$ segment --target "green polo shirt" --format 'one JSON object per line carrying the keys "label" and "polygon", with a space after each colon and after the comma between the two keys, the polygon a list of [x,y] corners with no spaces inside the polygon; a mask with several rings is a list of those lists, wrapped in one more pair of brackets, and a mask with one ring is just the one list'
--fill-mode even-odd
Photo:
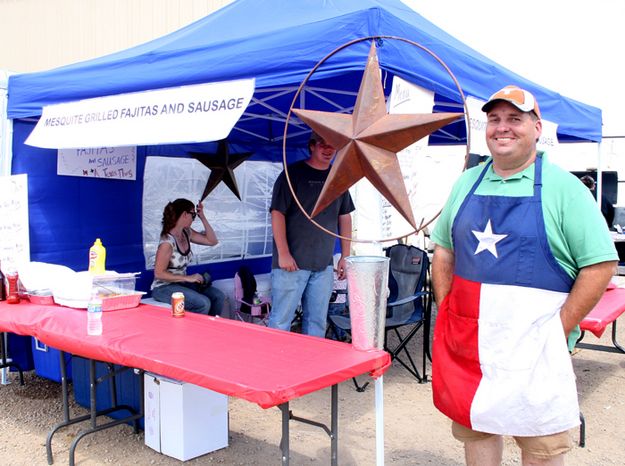
{"label": "green polo shirt", "polygon": [[[543,168],[542,207],[548,241],[556,260],[573,279],[582,267],[606,261],[618,261],[618,255],[602,214],[590,191],[572,174],[549,162],[546,155],[542,154]],[[464,172],[455,184],[432,233],[431,240],[437,244],[453,250],[451,229],[456,215],[464,199],[484,168],[483,164]],[[513,197],[533,195],[534,163],[528,168],[505,179],[495,173],[491,164],[476,191],[476,195],[492,195]]]}

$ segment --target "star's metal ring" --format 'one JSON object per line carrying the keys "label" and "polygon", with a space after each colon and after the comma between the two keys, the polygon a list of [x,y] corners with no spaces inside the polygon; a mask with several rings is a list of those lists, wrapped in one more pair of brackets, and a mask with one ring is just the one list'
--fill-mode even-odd
{"label": "star's metal ring", "polygon": [[342,50],[355,44],[365,41],[380,41],[385,39],[401,41],[412,45],[422,50],[431,56],[443,67],[455,84],[462,100],[462,104],[464,109],[467,137],[465,157],[465,162],[463,167],[463,171],[465,170],[469,159],[469,155],[471,135],[469,112],[465,96],[458,81],[453,73],[440,57],[426,47],[418,43],[408,39],[396,36],[382,35],[378,36],[368,36],[350,41],[338,47],[323,58],[315,65],[301,83],[296,92],[286,117],[283,138],[283,163],[285,175],[290,191],[296,204],[305,217],[318,228],[336,238],[355,242],[366,243],[381,243],[399,240],[418,233],[430,224],[440,215],[440,211],[427,221],[423,218],[418,228],[400,236],[378,239],[360,239],[353,237],[343,236],[329,230],[318,223],[306,212],[294,191],[288,172],[288,167],[286,153],[286,143],[288,135],[288,128],[293,108],[297,101],[302,91],[312,76],[320,66],[333,56]]}

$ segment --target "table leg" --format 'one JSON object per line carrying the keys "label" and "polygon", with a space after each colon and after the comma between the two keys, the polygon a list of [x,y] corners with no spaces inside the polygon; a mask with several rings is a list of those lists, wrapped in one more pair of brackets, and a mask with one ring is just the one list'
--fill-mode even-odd
{"label": "table leg", "polygon": [[604,345],[599,345],[583,343],[581,342],[585,335],[584,331],[581,332],[581,334],[576,343],[576,346],[579,348],[589,349],[617,353],[625,353],[625,347],[619,344],[616,338],[617,330],[617,320],[613,320],[612,324],[611,337],[614,348]]}
{"label": "table leg", "polygon": [[[78,433],[72,442],[69,452],[69,465],[74,466],[75,462],[75,450],[79,441],[87,435],[96,432],[112,427],[123,424],[129,421],[134,421],[134,429],[136,434],[138,431],[138,421],[143,415],[143,403],[141,403],[141,412],[136,412],[132,407],[125,405],[116,405],[116,398],[112,400],[115,404],[109,408],[98,411],[96,404],[96,390],[97,384],[102,382],[109,377],[114,379],[116,374],[120,372],[113,369],[111,373],[101,379],[96,379],[95,360],[89,360],[90,364],[89,372],[90,380],[90,410],[89,414],[73,418],[72,419],[69,412],[68,393],[68,388],[66,380],[66,373],[64,352],[60,351],[63,408],[64,420],[53,427],[48,435],[46,443],[47,458],[48,464],[53,464],[52,443],[52,439],[55,433],[63,427],[85,421],[90,421],[90,428],[85,429]],[[131,416],[97,425],[97,418],[119,410],[125,410],[129,412]],[[143,378],[140,373],[140,392],[143,393]],[[127,367],[121,370],[129,370]]]}
{"label": "table leg", "polygon": [[338,466],[338,385],[334,384],[331,388],[331,430],[330,434],[331,442],[331,466]]}
{"label": "table leg", "polygon": [[8,361],[6,356],[8,344],[6,339],[7,337],[6,332],[0,332],[0,352],[1,356],[0,363],[0,369],[3,369],[13,367],[18,370],[20,381],[20,385],[24,385],[23,372],[20,366],[12,361]]}
{"label": "table leg", "polygon": [[620,352],[625,353],[625,348],[618,343],[616,339],[616,334],[617,330],[616,326],[617,324],[617,320],[614,320],[612,324],[612,341],[614,345]]}
{"label": "table leg", "polygon": [[579,446],[582,448],[586,447],[585,446],[585,419],[582,413],[580,411],[580,427],[579,442]]}
{"label": "table leg", "polygon": [[278,406],[282,412],[282,438],[280,444],[282,455],[282,465],[289,465],[289,420],[297,421],[321,428],[327,433],[331,440],[331,466],[338,466],[338,385],[334,384],[331,388],[331,425],[329,429],[327,425],[322,423],[294,415],[289,409],[289,403],[287,402]]}
{"label": "table leg", "polygon": [[288,466],[289,464],[290,453],[289,438],[289,423],[290,419],[289,402],[278,405],[282,413],[282,436],[280,444],[281,452],[282,453],[281,464],[284,466]]}

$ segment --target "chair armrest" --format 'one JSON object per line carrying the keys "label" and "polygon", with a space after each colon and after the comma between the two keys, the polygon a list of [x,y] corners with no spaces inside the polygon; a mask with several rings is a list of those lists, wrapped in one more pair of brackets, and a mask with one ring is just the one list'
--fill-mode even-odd
{"label": "chair armrest", "polygon": [[417,299],[417,298],[425,296],[431,294],[428,292],[418,292],[418,293],[396,301],[387,303],[387,307],[399,306],[400,305],[408,303]]}
{"label": "chair armrest", "polygon": [[411,302],[417,299],[419,297],[416,295],[412,296],[410,296],[393,302],[389,302],[387,303],[387,307],[392,307],[397,306]]}
{"label": "chair armrest", "polygon": [[235,299],[235,301],[239,302],[239,303],[248,305],[249,306],[258,306],[262,305],[271,304],[271,298],[267,297],[262,297],[259,303],[251,303],[247,302],[242,299]]}

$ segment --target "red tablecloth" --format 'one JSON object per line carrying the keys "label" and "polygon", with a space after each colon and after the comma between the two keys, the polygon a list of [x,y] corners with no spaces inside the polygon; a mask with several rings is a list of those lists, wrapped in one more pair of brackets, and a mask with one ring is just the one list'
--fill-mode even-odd
{"label": "red tablecloth", "polygon": [[358,351],[348,344],[268,328],[227,319],[210,317],[188,313],[182,318],[172,318],[168,309],[143,304],[133,309],[105,312],[103,316],[103,334],[99,336],[87,336],[87,315],[86,311],[57,306],[34,305],[26,302],[15,305],[0,302],[0,330],[23,335],[32,335],[52,347],[85,357],[141,369],[205,387],[218,392],[252,401],[264,408],[272,407],[306,394],[341,382],[365,373],[382,374],[390,364],[390,355],[382,350]]}
{"label": "red tablecloth", "polygon": [[625,310],[625,289],[621,288],[608,288],[601,299],[589,314],[584,318],[580,324],[581,330],[592,332],[596,337],[600,338],[608,325],[618,318]]}

